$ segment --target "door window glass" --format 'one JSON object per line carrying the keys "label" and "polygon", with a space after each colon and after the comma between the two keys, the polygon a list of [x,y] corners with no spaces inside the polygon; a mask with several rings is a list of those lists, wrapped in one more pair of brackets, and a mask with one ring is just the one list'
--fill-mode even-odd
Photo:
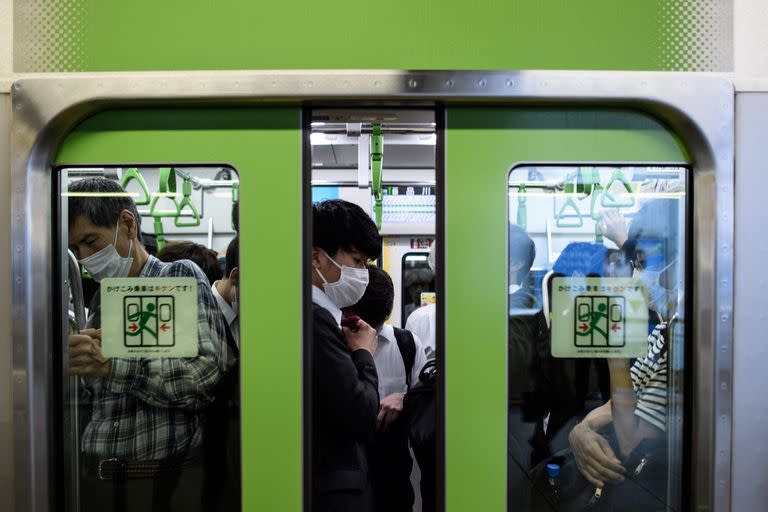
{"label": "door window glass", "polygon": [[193,167],[60,168],[61,255],[62,271],[68,278],[61,300],[67,306],[64,350],[62,354],[63,395],[63,447],[67,470],[67,510],[85,512],[111,510],[143,512],[149,510],[240,510],[239,305],[238,176],[232,169]]}
{"label": "door window glass", "polygon": [[586,510],[600,503],[608,509],[647,511],[681,507],[684,383],[686,249],[687,169],[679,167],[645,166],[576,166],[544,165],[515,167],[509,177],[508,283],[509,413],[508,428],[509,450],[508,478],[510,510]]}

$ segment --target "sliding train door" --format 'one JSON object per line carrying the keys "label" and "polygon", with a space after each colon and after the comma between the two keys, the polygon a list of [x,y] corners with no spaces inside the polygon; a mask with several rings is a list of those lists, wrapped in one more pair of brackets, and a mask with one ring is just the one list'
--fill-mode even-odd
{"label": "sliding train door", "polygon": [[[619,510],[682,509],[688,484],[684,463],[692,427],[686,412],[690,397],[685,392],[693,346],[687,322],[689,216],[692,188],[686,153],[673,133],[648,116],[633,111],[562,108],[454,107],[447,110],[444,215],[444,263],[445,409],[445,510],[554,510],[587,507],[590,500],[609,500]],[[579,442],[583,450],[599,447],[604,456],[578,457],[570,447]],[[583,441],[578,436],[588,425],[591,429]]]}
{"label": "sliding train door", "polygon": [[[239,503],[239,497],[220,494],[239,492],[240,485],[231,486],[232,475],[242,482],[242,510],[299,511],[302,506],[302,222],[301,111],[297,108],[155,109],[104,112],[87,119],[66,138],[57,155],[54,180],[54,212],[58,212],[53,257],[60,262],[61,332],[88,332],[106,357],[123,361],[101,385],[71,369],[74,362],[66,350],[54,352],[63,384],[53,403],[59,407],[60,428],[54,431],[64,477],[61,490],[68,511],[76,512],[91,498],[88,481],[115,480],[115,508],[134,512],[133,476],[164,483],[147,492],[159,493],[178,507],[191,500],[192,510],[200,508],[200,482],[214,480],[227,487],[203,492],[205,510],[218,510],[221,503]],[[232,367],[225,354],[207,355],[219,362],[202,371],[203,342],[184,348],[185,333],[221,330],[222,324],[200,327],[203,307],[209,314],[215,306],[213,290],[199,290],[205,281],[215,285],[216,276],[197,280],[198,301],[189,292],[189,267],[180,266],[161,283],[142,274],[137,281],[101,278],[101,331],[88,330],[82,321],[96,310],[93,301],[68,315],[69,281],[77,281],[83,272],[83,286],[98,289],[99,264],[68,267],[67,245],[83,263],[89,239],[72,240],[74,219],[66,220],[75,200],[96,212],[116,196],[131,197],[142,222],[143,245],[149,252],[170,250],[181,240],[191,240],[206,255],[219,256],[211,268],[214,276],[229,273],[229,242],[239,233],[239,282],[222,294],[240,321],[237,349],[228,340],[228,350],[239,351],[240,379],[221,412],[237,418],[222,431],[207,428],[222,418],[209,418],[201,431],[198,410],[218,392],[212,374]],[[164,458],[175,467],[164,468],[124,462],[108,454],[110,442],[136,461]],[[125,193],[98,192],[105,179],[125,186]],[[154,411],[132,404],[138,398],[151,405]],[[239,454],[226,451],[236,444],[242,432]],[[178,490],[196,488],[196,493],[178,497]],[[115,245],[124,242],[121,224]],[[214,436],[229,435],[230,445]],[[103,225],[114,225],[114,219],[102,219]],[[130,415],[120,408],[139,411]],[[109,341],[107,331],[117,333]]]}

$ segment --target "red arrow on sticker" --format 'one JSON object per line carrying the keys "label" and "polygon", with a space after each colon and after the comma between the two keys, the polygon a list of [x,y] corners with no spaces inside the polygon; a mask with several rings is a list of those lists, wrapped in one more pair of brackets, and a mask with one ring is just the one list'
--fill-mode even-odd
{"label": "red arrow on sticker", "polygon": [[168,324],[162,324],[160,327],[161,330],[165,332],[166,331],[172,328],[167,325]]}
{"label": "red arrow on sticker", "polygon": [[138,325],[134,323],[127,327],[132,331],[136,331],[138,329]]}
{"label": "red arrow on sticker", "polygon": [[590,328],[585,324],[581,324],[579,327],[579,329],[583,331],[586,331]]}
{"label": "red arrow on sticker", "polygon": [[621,327],[617,324],[613,324],[613,326],[611,328],[612,331],[616,332],[617,330],[621,330]]}

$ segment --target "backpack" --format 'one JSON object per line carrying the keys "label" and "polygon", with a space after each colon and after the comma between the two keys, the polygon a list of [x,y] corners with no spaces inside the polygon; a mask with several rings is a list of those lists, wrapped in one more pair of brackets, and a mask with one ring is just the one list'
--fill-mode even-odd
{"label": "backpack", "polygon": [[394,333],[398,346],[399,350],[404,362],[406,375],[406,381],[407,389],[411,390],[411,376],[415,362],[416,350],[415,341],[412,332],[394,327]]}

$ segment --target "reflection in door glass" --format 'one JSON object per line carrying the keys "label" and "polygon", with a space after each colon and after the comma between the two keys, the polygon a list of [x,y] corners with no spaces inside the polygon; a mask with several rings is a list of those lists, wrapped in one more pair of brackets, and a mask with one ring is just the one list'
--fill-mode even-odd
{"label": "reflection in door glass", "polygon": [[424,253],[407,253],[403,256],[402,263],[402,317],[406,324],[411,314],[420,307],[435,303],[435,276],[429,261],[429,256]]}
{"label": "reflection in door glass", "polygon": [[63,290],[63,302],[68,304],[68,339],[62,360],[65,381],[63,451],[66,468],[67,510],[84,512],[172,510],[203,511],[240,510],[239,303],[239,257],[237,231],[237,175],[228,168],[158,168],[61,169],[61,240],[67,243],[69,251],[62,245],[60,258],[68,262],[68,289]]}
{"label": "reflection in door glass", "polygon": [[686,168],[647,166],[527,166],[514,168],[509,175],[509,328],[508,335],[509,363],[508,478],[510,510],[602,510],[647,511],[681,507],[683,426],[685,249],[686,231]]}

